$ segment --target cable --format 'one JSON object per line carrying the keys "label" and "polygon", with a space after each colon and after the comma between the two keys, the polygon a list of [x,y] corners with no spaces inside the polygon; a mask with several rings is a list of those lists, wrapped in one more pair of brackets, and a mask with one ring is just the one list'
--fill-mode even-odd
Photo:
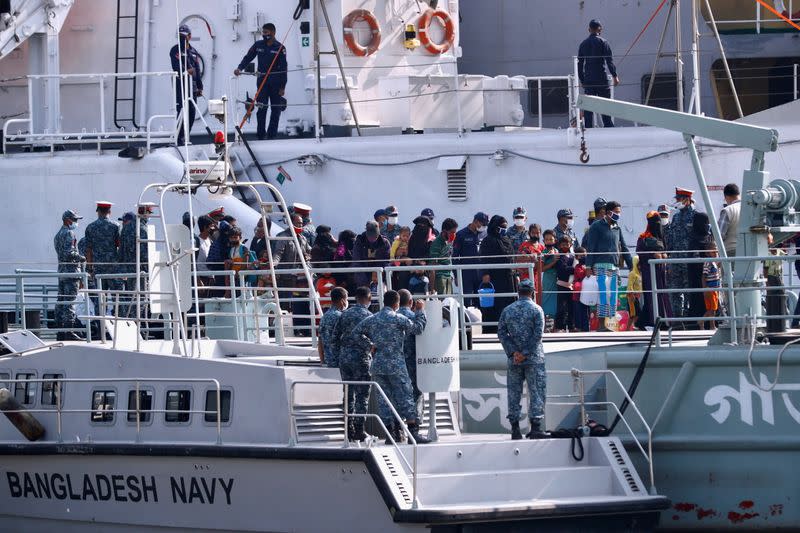
{"label": "cable", "polygon": [[760,382],[755,379],[752,362],[752,356],[754,351],[756,335],[756,319],[754,316],[752,319],[750,328],[752,333],[750,345],[747,357],[748,368],[751,380],[754,386],[760,390],[766,392],[772,392],[778,384],[779,382],[782,358],[784,353],[789,346],[800,342],[800,337],[797,338],[785,343],[779,352],[776,359],[775,380],[765,388],[761,386]]}
{"label": "cable", "polygon": [[632,49],[638,42],[665,4],[667,0],[662,0],[647,22],[631,44],[621,59],[620,58],[619,64],[621,65],[627,57],[629,53]]}

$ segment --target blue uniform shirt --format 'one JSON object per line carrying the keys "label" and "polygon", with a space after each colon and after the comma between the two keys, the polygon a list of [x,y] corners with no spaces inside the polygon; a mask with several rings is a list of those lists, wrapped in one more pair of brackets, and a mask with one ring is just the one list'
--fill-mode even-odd
{"label": "blue uniform shirt", "polygon": [[339,347],[339,364],[346,363],[352,364],[361,361],[368,362],[370,357],[369,350],[362,344],[356,341],[353,332],[357,325],[372,314],[364,305],[356,303],[343,312],[335,326],[333,343]]}
{"label": "blue uniform shirt", "polygon": [[115,273],[120,237],[118,225],[106,217],[98,217],[98,219],[88,225],[85,232],[87,250],[91,250],[93,266],[95,273]]}
{"label": "blue uniform shirt", "polygon": [[507,356],[511,358],[514,352],[520,352],[527,357],[523,364],[544,363],[544,351],[542,341],[544,329],[544,313],[541,307],[529,298],[520,298],[519,300],[507,306],[502,312],[498,323],[497,334]]}
{"label": "blue uniform shirt", "polygon": [[[264,39],[260,39],[253,44],[239,64],[238,69],[242,70],[257,57],[257,71],[259,75],[259,84],[261,77],[267,73],[272,66],[266,85],[274,88],[281,89],[285,88],[287,81],[287,70],[288,70],[285,47],[279,42],[273,38],[272,44],[268,44]],[[272,65],[276,55],[277,59]]]}
{"label": "blue uniform shirt", "polygon": [[79,253],[76,245],[77,241],[74,231],[63,225],[54,238],[54,246],[58,260],[58,271],[63,273],[78,272],[80,269],[80,264],[84,259]]}
{"label": "blue uniform shirt", "polygon": [[327,366],[333,368],[338,367],[339,355],[339,348],[334,335],[336,326],[343,312],[333,305],[323,315],[319,324],[319,334],[323,349],[324,361]]}
{"label": "blue uniform shirt", "polygon": [[426,324],[425,312],[417,311],[413,321],[388,307],[383,307],[379,312],[358,324],[353,333],[354,337],[367,348],[374,346],[375,350],[372,367],[372,374],[391,375],[397,374],[406,368],[404,353],[404,342],[408,334],[416,335],[422,332]]}
{"label": "blue uniform shirt", "polygon": [[[181,44],[179,52],[179,45],[175,44],[170,51],[170,58],[173,72],[181,73],[181,62],[186,71],[191,68],[194,69],[194,75],[190,76],[193,87],[193,92],[204,89],[201,74],[201,65],[199,56],[195,49],[190,44],[181,58],[183,50],[185,46]],[[181,84],[179,80],[176,83],[176,92],[180,93]]]}
{"label": "blue uniform shirt", "polygon": [[592,34],[583,41],[579,47],[578,56],[578,73],[581,84],[586,85],[599,85],[607,88],[608,84],[605,67],[611,75],[617,77],[617,72],[612,57],[611,47],[605,39],[597,35]]}
{"label": "blue uniform shirt", "polygon": [[[456,233],[456,237],[453,246],[453,256],[455,264],[475,264],[479,263],[479,247],[481,240],[481,235],[477,232],[473,232],[468,226],[461,229]],[[456,259],[463,257],[467,259]]]}

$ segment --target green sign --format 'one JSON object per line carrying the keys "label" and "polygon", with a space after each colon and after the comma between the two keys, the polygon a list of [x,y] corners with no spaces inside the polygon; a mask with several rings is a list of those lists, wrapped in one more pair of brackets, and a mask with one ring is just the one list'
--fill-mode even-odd
{"label": "green sign", "polygon": [[310,38],[307,36],[305,36],[301,38],[301,43],[302,47],[309,47],[310,45]]}

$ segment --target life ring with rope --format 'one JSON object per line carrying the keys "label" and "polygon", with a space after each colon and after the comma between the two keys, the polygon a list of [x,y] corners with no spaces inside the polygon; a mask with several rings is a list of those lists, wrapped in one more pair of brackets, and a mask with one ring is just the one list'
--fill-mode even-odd
{"label": "life ring with rope", "polygon": [[[421,44],[426,50],[432,54],[440,55],[446,53],[453,45],[455,41],[455,25],[452,18],[447,12],[440,10],[429,9],[421,15],[418,24],[418,33]],[[445,32],[444,41],[441,43],[434,43],[429,36],[429,30],[434,18],[438,18],[444,27]]]}
{"label": "life ring with rope", "polygon": [[[347,14],[343,20],[344,38],[345,43],[354,55],[361,57],[370,56],[378,50],[381,42],[381,34],[379,22],[372,12],[365,9],[356,9]],[[369,25],[372,37],[367,45],[360,44],[357,39],[353,30],[353,25],[358,21],[364,21]]]}

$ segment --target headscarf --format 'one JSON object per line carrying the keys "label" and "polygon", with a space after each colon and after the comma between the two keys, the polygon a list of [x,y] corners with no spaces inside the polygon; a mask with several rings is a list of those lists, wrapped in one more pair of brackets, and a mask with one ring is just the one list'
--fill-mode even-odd
{"label": "headscarf", "polygon": [[488,235],[499,236],[500,229],[504,223],[507,225],[507,220],[503,216],[499,215],[494,215],[490,220],[487,230]]}
{"label": "headscarf", "polygon": [[653,238],[663,241],[663,227],[660,215],[657,211],[651,211],[646,214],[647,224],[647,228],[639,237],[645,239],[648,238]]}

